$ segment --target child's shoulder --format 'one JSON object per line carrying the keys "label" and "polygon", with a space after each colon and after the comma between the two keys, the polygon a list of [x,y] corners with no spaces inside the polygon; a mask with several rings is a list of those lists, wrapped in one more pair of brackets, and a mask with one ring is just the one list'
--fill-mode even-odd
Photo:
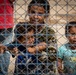
{"label": "child's shoulder", "polygon": [[46,26],[43,28],[43,32],[48,32],[46,33],[54,34],[55,33],[54,28],[53,30],[50,26]]}
{"label": "child's shoulder", "polygon": [[23,28],[24,31],[27,25],[28,25],[27,22],[18,22],[20,23],[16,24],[15,28],[16,30],[20,30],[20,32]]}
{"label": "child's shoulder", "polygon": [[20,22],[16,24],[16,27],[25,25],[29,24],[26,22]]}
{"label": "child's shoulder", "polygon": [[68,48],[68,44],[67,43],[62,45],[57,49],[62,50],[66,51]]}

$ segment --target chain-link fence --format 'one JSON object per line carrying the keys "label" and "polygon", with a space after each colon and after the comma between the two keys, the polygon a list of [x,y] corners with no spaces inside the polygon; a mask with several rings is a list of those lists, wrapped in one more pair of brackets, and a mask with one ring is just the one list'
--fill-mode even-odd
{"label": "chain-link fence", "polygon": [[[58,75],[57,62],[58,57],[57,52],[59,47],[65,43],[69,42],[68,41],[65,36],[65,25],[70,21],[75,21],[76,19],[76,0],[48,0],[49,4],[45,2],[47,1],[45,0],[34,0],[35,2],[30,3],[32,0],[15,0],[13,4],[14,6],[14,23],[15,25],[13,31],[15,32],[13,33],[14,37],[12,43],[11,42],[8,46],[12,48],[12,49],[16,47],[17,47],[18,51],[17,55],[15,56],[12,54],[11,58],[10,56],[10,62],[8,70],[8,75]],[[44,3],[37,3],[37,1],[40,2],[44,1]],[[10,39],[10,38],[11,37],[7,38]],[[7,41],[3,42],[6,43],[6,42]],[[11,34],[10,36],[12,36]],[[7,0],[8,1],[10,0]]]}

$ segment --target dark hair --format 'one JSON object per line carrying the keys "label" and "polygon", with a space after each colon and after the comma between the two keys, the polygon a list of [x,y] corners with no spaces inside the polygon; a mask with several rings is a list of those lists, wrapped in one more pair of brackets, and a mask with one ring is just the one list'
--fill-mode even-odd
{"label": "dark hair", "polygon": [[35,33],[35,27],[31,25],[30,25],[27,23],[23,22],[19,22],[16,26],[14,30],[15,36],[17,38],[21,37],[22,36],[26,34],[24,33],[30,32],[28,31],[34,30]]}
{"label": "dark hair", "polygon": [[68,23],[67,23],[65,27],[65,35],[66,37],[70,34],[68,34],[70,28],[74,26],[76,26],[76,21],[72,21]]}
{"label": "dark hair", "polygon": [[50,11],[50,6],[48,1],[46,0],[32,0],[28,6],[28,10],[30,10],[30,8],[32,5],[36,5],[43,6],[43,8],[44,8],[46,13],[48,14]]}

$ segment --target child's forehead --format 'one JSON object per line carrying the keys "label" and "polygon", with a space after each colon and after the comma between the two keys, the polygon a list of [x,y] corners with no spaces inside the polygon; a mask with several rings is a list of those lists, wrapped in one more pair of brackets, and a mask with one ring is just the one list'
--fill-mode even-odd
{"label": "child's forehead", "polygon": [[32,28],[31,30],[25,33],[25,35],[33,35],[34,34],[34,30]]}
{"label": "child's forehead", "polygon": [[68,29],[75,28],[76,28],[76,25],[72,25],[68,26]]}
{"label": "child's forehead", "polygon": [[68,29],[76,29],[76,26],[72,26]]}
{"label": "child's forehead", "polygon": [[72,26],[68,29],[69,31],[70,32],[75,32],[76,34],[76,26]]}
{"label": "child's forehead", "polygon": [[43,6],[34,5],[29,8],[32,10],[37,10],[44,11],[45,10]]}
{"label": "child's forehead", "polygon": [[76,28],[76,24],[67,24],[66,27],[66,29],[69,29],[74,27],[75,28]]}

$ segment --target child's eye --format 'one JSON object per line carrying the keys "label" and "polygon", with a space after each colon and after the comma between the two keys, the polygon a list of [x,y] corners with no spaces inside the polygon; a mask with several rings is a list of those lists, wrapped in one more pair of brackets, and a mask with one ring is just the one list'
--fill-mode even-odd
{"label": "child's eye", "polygon": [[43,13],[39,12],[38,15],[41,16],[46,15]]}
{"label": "child's eye", "polygon": [[34,12],[36,11],[31,11],[32,14],[36,13]]}
{"label": "child's eye", "polygon": [[34,36],[31,36],[31,38],[34,38]]}
{"label": "child's eye", "polygon": [[76,34],[75,33],[71,33],[71,34],[68,35],[70,36],[76,36]]}
{"label": "child's eye", "polygon": [[37,13],[42,15],[44,13],[39,13],[41,12]]}

